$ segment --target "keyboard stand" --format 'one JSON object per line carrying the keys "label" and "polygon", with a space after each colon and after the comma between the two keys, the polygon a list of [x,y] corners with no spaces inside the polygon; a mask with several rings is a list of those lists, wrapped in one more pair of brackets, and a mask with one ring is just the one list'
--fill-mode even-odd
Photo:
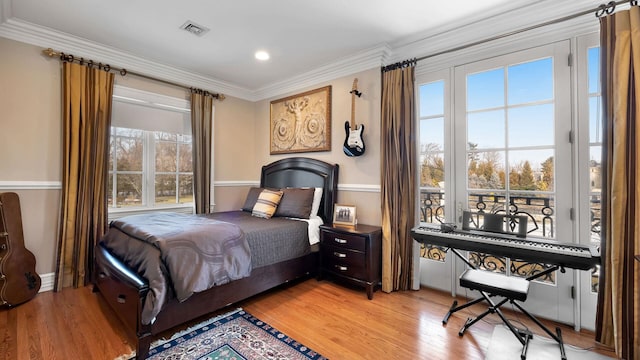
{"label": "keyboard stand", "polygon": [[[443,324],[447,324],[448,320],[452,314],[475,304],[485,301],[489,304],[487,310],[474,318],[468,318],[459,332],[459,336],[463,336],[466,330],[474,324],[489,314],[496,313],[522,345],[521,360],[525,360],[530,338],[534,337],[530,331],[515,328],[503,314],[499,307],[508,302],[515,306],[534,322],[559,344],[562,360],[567,360],[560,327],[556,327],[556,334],[552,333],[546,326],[515,301],[526,301],[530,281],[558,270],[564,271],[564,269],[556,265],[538,273],[525,278],[509,277],[505,275],[478,270],[473,264],[456,249],[450,248],[455,255],[466,263],[470,268],[463,273],[460,278],[460,286],[479,291],[482,296],[459,306],[455,300],[443,320]],[[504,298],[496,303],[491,298],[499,295]]]}

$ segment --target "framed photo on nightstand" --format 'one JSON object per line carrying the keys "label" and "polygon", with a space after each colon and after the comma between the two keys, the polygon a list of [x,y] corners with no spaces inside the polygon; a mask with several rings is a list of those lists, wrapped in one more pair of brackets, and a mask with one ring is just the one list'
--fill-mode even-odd
{"label": "framed photo on nightstand", "polygon": [[356,207],[351,205],[345,205],[335,204],[333,220],[333,224],[338,225],[355,226],[356,222]]}

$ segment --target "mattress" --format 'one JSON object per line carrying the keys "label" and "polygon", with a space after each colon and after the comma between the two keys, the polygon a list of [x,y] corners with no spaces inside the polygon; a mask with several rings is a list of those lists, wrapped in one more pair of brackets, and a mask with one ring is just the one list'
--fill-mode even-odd
{"label": "mattress", "polygon": [[307,222],[295,220],[287,218],[275,217],[267,219],[252,216],[250,212],[240,211],[232,211],[228,212],[222,212],[205,215],[219,221],[228,222],[238,225],[244,233],[250,249],[251,255],[251,261],[253,269],[296,258],[307,254],[311,251],[309,243],[308,224]]}

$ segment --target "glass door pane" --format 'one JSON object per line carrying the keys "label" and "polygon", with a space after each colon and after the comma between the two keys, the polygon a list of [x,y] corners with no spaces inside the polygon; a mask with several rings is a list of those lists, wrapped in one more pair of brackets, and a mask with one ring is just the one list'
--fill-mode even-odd
{"label": "glass door pane", "polygon": [[[467,174],[456,182],[457,211],[468,210],[474,213],[493,213],[523,216],[527,218],[527,237],[539,238],[548,241],[572,241],[572,225],[569,216],[571,205],[571,148],[568,135],[571,130],[570,83],[568,67],[563,65],[569,50],[568,42],[523,51],[462,66],[455,69],[456,103],[455,111],[456,173]],[[571,285],[572,277],[552,273],[538,280],[525,307],[540,315],[564,321],[573,321],[573,312],[554,311],[561,308],[560,299],[566,297],[559,289]],[[541,254],[540,263],[520,261],[517,257],[497,257],[490,254],[468,252],[468,258],[477,268],[523,278],[549,268]],[[561,304],[571,307],[573,302],[569,299]]]}
{"label": "glass door pane", "polygon": [[[446,192],[450,186],[446,186],[449,177],[447,148],[451,146],[447,138],[451,124],[448,108],[448,93],[449,71],[433,73],[417,79],[419,95],[418,100],[418,127],[420,132],[418,148],[418,162],[420,191],[419,206],[420,222],[438,224],[445,222],[451,222],[453,214],[447,204],[452,201]],[[447,291],[452,291],[452,272],[454,260],[444,249],[436,246],[422,244],[420,250],[420,281],[423,285]]]}

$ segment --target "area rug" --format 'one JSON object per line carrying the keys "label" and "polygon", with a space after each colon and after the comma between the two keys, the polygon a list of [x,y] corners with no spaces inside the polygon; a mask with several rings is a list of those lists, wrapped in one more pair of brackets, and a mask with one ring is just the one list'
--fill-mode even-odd
{"label": "area rug", "polygon": [[[513,334],[505,326],[499,325],[494,328],[489,347],[487,351],[485,360],[507,360],[520,359],[520,355],[523,347]],[[530,340],[526,358],[528,360],[539,360],[560,359],[560,349],[558,343],[551,338],[534,335],[533,339]],[[613,359],[585,349],[578,349],[565,343],[565,352],[568,360],[596,360]]]}
{"label": "area rug", "polygon": [[[158,360],[190,360],[194,359],[237,360],[299,360],[326,360],[326,358],[245,311],[240,309],[202,323],[175,335],[170,339],[153,343],[147,359]],[[136,354],[128,354],[124,359],[133,358]]]}

